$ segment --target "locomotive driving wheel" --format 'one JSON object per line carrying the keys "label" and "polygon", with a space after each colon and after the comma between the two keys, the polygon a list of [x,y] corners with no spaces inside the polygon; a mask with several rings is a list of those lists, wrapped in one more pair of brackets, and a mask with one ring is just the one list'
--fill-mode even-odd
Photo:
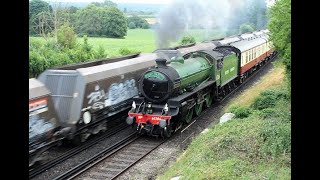
{"label": "locomotive driving wheel", "polygon": [[205,104],[207,108],[211,107],[213,101],[213,97],[212,97],[211,93],[210,93],[206,95],[205,100]]}
{"label": "locomotive driving wheel", "polygon": [[203,102],[200,103],[195,105],[195,115],[198,116],[201,114],[203,105]]}
{"label": "locomotive driving wheel", "polygon": [[190,108],[192,109],[189,109],[187,114],[185,116],[185,122],[188,124],[191,122],[193,115],[194,108]]}

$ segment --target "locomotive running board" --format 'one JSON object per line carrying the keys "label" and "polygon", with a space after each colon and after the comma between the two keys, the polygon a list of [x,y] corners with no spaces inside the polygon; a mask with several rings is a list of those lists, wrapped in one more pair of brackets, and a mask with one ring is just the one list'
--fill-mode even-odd
{"label": "locomotive running board", "polygon": [[211,80],[212,81],[208,81],[199,86],[195,88],[190,92],[186,92],[180,96],[173,98],[169,99],[168,102],[169,107],[173,106],[178,107],[179,107],[182,102],[188,97],[193,95],[199,91],[214,84],[216,82]]}

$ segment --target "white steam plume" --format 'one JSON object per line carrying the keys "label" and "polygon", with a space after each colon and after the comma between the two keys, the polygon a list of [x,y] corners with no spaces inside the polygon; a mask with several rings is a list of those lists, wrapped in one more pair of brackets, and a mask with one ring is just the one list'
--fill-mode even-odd
{"label": "white steam plume", "polygon": [[228,28],[229,22],[233,15],[232,13],[235,9],[243,7],[247,0],[176,0],[171,3],[169,7],[160,12],[158,19],[158,26],[156,27],[157,43],[157,48],[165,48],[169,46],[171,42],[175,42],[186,32],[192,27],[200,28],[204,29],[208,32],[214,29],[219,29],[225,32]]}

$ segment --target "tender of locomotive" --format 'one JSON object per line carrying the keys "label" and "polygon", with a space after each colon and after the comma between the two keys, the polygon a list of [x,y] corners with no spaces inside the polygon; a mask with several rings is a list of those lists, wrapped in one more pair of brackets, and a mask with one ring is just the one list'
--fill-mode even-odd
{"label": "tender of locomotive", "polygon": [[29,79],[29,166],[31,166],[36,162],[42,160],[42,155],[47,149],[60,143],[64,136],[64,134],[68,132],[68,128],[60,129],[60,123],[52,103],[51,94],[49,90],[40,82],[34,78]]}
{"label": "tender of locomotive", "polygon": [[213,101],[218,101],[224,97],[241,83],[264,62],[274,55],[273,50],[269,47],[270,43],[265,33],[259,35],[253,33],[238,36],[228,42],[221,43],[221,40],[215,41],[210,41],[217,46],[210,50],[199,50],[195,52],[186,53],[184,56],[177,56],[168,62],[164,59],[157,59],[157,66],[143,73],[139,81],[139,96],[134,98],[132,108],[129,112],[126,121],[129,124],[135,125],[139,133],[157,136],[169,137],[171,133],[177,130],[184,124],[190,123],[193,117],[199,115],[204,107],[210,107]]}
{"label": "tender of locomotive", "polygon": [[70,127],[72,131],[68,134],[67,139],[71,139],[77,142],[83,142],[92,134],[107,130],[110,124],[128,112],[132,103],[132,98],[138,94],[137,81],[141,74],[149,68],[155,66],[156,54],[135,54],[137,55],[127,56],[106,60],[67,66],[59,68],[46,70],[37,78],[46,85],[52,93],[53,102],[61,123],[62,127]]}

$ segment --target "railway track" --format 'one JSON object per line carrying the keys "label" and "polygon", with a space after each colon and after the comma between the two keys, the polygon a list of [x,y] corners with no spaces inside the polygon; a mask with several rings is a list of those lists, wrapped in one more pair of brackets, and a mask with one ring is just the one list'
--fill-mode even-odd
{"label": "railway track", "polygon": [[104,150],[97,154],[91,158],[66,172],[58,177],[55,178],[55,180],[70,179],[78,178],[83,179],[114,179],[123,173],[128,169],[163,143],[166,140],[155,140],[154,138],[137,136],[137,134],[133,133],[128,136],[111,147]]}
{"label": "railway track", "polygon": [[129,126],[126,124],[122,124],[117,127],[111,130],[99,137],[93,139],[80,146],[75,147],[64,153],[45,163],[38,167],[31,169],[29,169],[29,179],[30,179],[53,167],[57,165],[79,153],[87,149],[105,139],[127,128]]}

